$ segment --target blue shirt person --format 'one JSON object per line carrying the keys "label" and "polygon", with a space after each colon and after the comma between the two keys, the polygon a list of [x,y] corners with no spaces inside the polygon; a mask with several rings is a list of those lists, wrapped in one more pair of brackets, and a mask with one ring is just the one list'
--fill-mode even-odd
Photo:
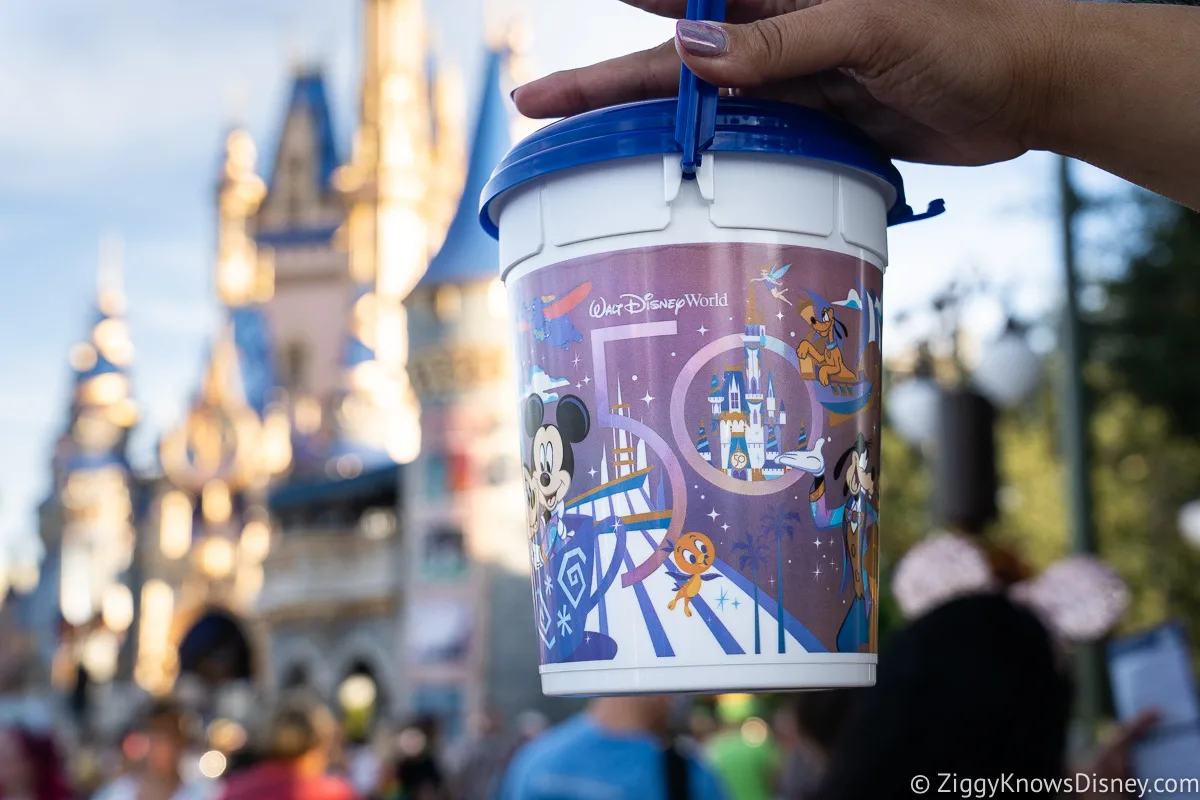
{"label": "blue shirt person", "polygon": [[[571,719],[525,746],[515,757],[501,785],[498,800],[667,800],[667,771],[664,741],[652,731],[659,727],[654,721],[665,723],[670,701],[664,697],[615,697],[595,700],[588,711]],[[726,793],[718,778],[692,754],[685,754],[688,771],[689,797],[695,800],[724,800]]]}
{"label": "blue shirt person", "polygon": [[838,652],[860,652],[862,646],[870,643],[874,608],[868,569],[868,551],[877,545],[872,534],[878,528],[878,514],[872,504],[875,481],[874,471],[869,464],[871,444],[860,432],[854,445],[841,456],[834,468],[834,480],[838,479],[845,468],[844,504],[831,509],[827,506],[824,481],[819,482],[820,491],[811,502],[812,515],[818,529],[841,529],[843,548],[842,583],[839,591],[843,593],[853,580],[854,596],[838,634],[836,644]]}

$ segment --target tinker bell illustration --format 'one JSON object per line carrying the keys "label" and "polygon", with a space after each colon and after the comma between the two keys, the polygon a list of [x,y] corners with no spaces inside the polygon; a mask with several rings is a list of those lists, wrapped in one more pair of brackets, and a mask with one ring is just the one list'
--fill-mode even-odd
{"label": "tinker bell illustration", "polygon": [[785,296],[786,288],[783,287],[781,281],[791,267],[791,263],[773,270],[768,266],[761,267],[761,273],[759,278],[752,279],[751,283],[756,282],[764,282],[768,284],[773,297],[789,305],[793,305]]}

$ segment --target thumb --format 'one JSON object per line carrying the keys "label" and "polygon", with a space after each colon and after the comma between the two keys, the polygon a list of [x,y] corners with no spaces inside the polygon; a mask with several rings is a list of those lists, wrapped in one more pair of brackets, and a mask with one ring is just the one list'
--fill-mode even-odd
{"label": "thumb", "polygon": [[853,67],[855,51],[859,50],[864,32],[874,27],[860,24],[859,3],[828,2],[790,13],[743,25],[723,24],[701,21],[679,20],[676,31],[676,49],[686,65],[701,79],[723,88],[749,88],[845,66]]}

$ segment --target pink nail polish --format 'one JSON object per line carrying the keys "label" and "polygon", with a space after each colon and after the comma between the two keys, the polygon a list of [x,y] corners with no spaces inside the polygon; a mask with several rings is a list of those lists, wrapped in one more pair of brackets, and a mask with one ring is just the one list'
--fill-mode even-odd
{"label": "pink nail polish", "polygon": [[719,26],[708,22],[687,20],[677,21],[676,38],[679,45],[688,54],[703,57],[718,57],[728,52],[729,46],[729,37],[725,30]]}

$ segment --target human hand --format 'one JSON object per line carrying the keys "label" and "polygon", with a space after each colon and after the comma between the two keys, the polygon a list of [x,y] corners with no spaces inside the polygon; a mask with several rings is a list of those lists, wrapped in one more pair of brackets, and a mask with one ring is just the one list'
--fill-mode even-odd
{"label": "human hand", "polygon": [[[522,114],[537,118],[571,115],[598,107],[675,95],[681,58],[703,80],[738,93],[813,106],[843,118],[877,141],[891,156],[907,160],[956,165],[978,165],[1015,158],[1045,137],[1056,108],[1058,88],[1073,65],[1066,44],[1073,39],[1073,3],[1062,0],[961,0],[949,5],[939,0],[728,0],[728,24],[679,22],[675,41],[585,68],[557,73],[520,88],[513,97]],[[645,11],[678,18],[686,13],[686,0],[622,0]]]}
{"label": "human hand", "polygon": [[[1134,718],[1120,727],[1112,738],[1100,747],[1091,765],[1083,770],[1084,774],[1089,774],[1106,781],[1107,785],[1131,777],[1129,757],[1132,746],[1149,732],[1159,721],[1161,715],[1156,711],[1143,711]],[[1084,797],[1100,797],[1100,794],[1084,794]]]}

